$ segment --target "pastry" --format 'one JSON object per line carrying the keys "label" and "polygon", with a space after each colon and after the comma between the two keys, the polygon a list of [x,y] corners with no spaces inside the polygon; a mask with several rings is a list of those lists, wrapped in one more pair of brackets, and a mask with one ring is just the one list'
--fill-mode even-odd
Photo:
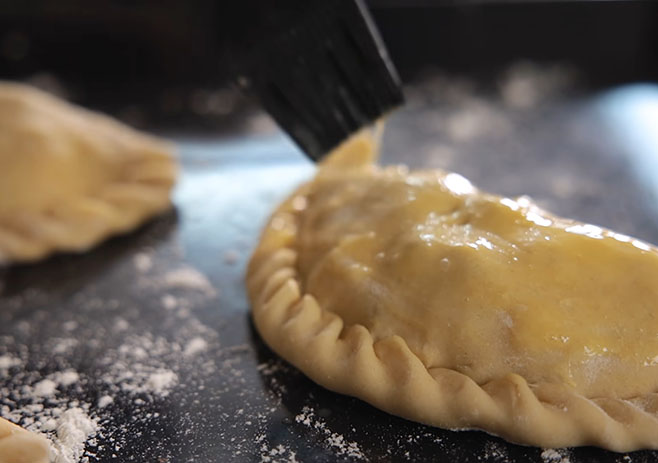
{"label": "pastry", "polygon": [[43,437],[27,431],[22,428],[0,417],[0,463],[47,463],[49,460],[49,448],[48,441]]}
{"label": "pastry", "polygon": [[108,117],[76,107],[31,87],[13,83],[0,83],[0,262],[26,262],[41,259],[56,251],[83,252],[110,236],[130,231],[151,217],[170,207],[169,194],[176,176],[176,165],[169,145],[157,139],[140,133]]}
{"label": "pastry", "polygon": [[480,429],[518,443],[546,447],[594,445],[617,451],[658,447],[658,250],[638,240],[591,225],[560,218],[542,210],[526,197],[505,198],[480,191],[461,175],[434,170],[410,172],[403,166],[380,168],[373,163],[373,149],[368,137],[358,136],[337,149],[320,166],[315,179],[303,185],[276,210],[266,226],[248,267],[247,284],[255,325],[268,346],[327,389],[358,397],[385,411],[419,422],[450,429]]}

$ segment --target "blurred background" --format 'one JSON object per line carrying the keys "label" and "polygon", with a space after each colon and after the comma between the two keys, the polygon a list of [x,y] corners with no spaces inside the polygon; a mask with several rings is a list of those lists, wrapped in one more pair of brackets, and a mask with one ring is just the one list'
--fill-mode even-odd
{"label": "blurred background", "polygon": [[[530,194],[545,206],[563,214],[633,232],[649,240],[658,221],[643,214],[639,224],[629,225],[628,211],[647,201],[658,200],[658,188],[650,171],[658,174],[656,145],[658,86],[658,1],[651,0],[370,0],[366,1],[405,86],[407,104],[390,117],[383,152],[384,161],[403,161],[413,166],[439,167],[462,173],[484,188],[506,195]],[[35,0],[27,2],[0,1],[0,78],[25,81],[80,104],[109,113],[131,125],[169,137],[200,137],[217,141],[232,140],[230,154],[245,160],[251,156],[235,148],[250,140],[261,141],[263,149],[300,156],[253,100],[239,92],[229,80],[224,31],[233,23],[228,4],[207,0],[193,2],[130,0],[97,1],[65,0],[54,2]],[[610,195],[605,205],[598,198],[614,186],[627,193]],[[618,180],[612,187],[606,179],[616,176]]]}
{"label": "blurred background", "polygon": [[[26,80],[64,95],[82,104],[104,109],[141,126],[169,126],[175,128],[223,128],[246,103],[233,92],[225,88],[228,67],[223,60],[222,30],[231,19],[220,12],[219,2],[200,0],[194,2],[122,0],[89,2],[81,0],[15,2],[4,0],[0,6],[0,78]],[[436,0],[368,0],[368,4],[404,83],[417,83],[431,71],[468,77],[486,85],[494,86],[511,64],[524,61],[540,64],[560,65],[577,72],[580,84],[591,89],[633,81],[653,81],[658,79],[658,2],[633,0],[613,1],[581,0],[552,1]]]}

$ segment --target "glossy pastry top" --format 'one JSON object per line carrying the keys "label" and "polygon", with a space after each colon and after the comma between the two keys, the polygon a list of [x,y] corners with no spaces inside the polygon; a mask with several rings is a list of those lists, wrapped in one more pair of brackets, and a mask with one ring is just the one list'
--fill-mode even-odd
{"label": "glossy pastry top", "polygon": [[522,375],[530,383],[563,383],[588,396],[632,397],[658,389],[658,251],[645,243],[590,225],[555,217],[541,210],[526,198],[509,199],[480,192],[460,175],[438,171],[408,172],[405,167],[378,168],[371,163],[372,151],[366,139],[350,147],[350,152],[339,151],[324,163],[314,181],[303,187],[288,205],[296,213],[282,212],[270,222],[270,227],[292,226],[303,292],[314,294],[321,306],[340,315],[347,324],[363,324],[377,340],[397,333],[430,370],[437,367],[456,369],[482,384],[511,372]]}

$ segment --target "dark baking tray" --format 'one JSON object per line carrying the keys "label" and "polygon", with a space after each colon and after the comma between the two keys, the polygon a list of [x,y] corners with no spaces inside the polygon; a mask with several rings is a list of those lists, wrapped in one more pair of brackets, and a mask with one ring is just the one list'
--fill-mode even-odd
{"label": "dark baking tray", "polygon": [[[174,196],[175,210],[131,234],[113,239],[83,255],[58,255],[38,264],[0,269],[0,352],[21,355],[28,360],[26,370],[0,377],[0,386],[13,386],[69,367],[79,371],[81,382],[59,394],[93,404],[102,394],[111,393],[115,400],[103,413],[102,434],[87,448],[89,461],[194,462],[263,461],[345,461],[582,462],[641,462],[658,460],[658,453],[643,451],[620,455],[591,447],[542,454],[542,449],[514,445],[481,432],[452,432],[421,425],[385,414],[362,402],[318,387],[270,351],[252,328],[242,281],[246,261],[269,211],[294,185],[311,174],[314,167],[259,114],[251,124],[261,128],[225,137],[168,135],[178,142],[183,172]],[[462,84],[437,79],[409,90],[409,105],[390,119],[385,137],[383,162],[402,161],[414,166],[441,167],[461,173],[482,188],[507,195],[529,194],[553,212],[606,226],[651,242],[658,242],[658,172],[654,159],[658,144],[651,144],[657,121],[642,116],[658,101],[656,85],[635,86],[610,92],[554,95],[525,109],[510,107],[497,96],[474,93]],[[150,334],[180,347],[199,331],[198,325],[190,324],[190,315],[203,327],[208,349],[184,360],[177,352],[149,352],[149,358],[176,371],[179,381],[167,397],[140,396],[108,386],[102,379],[113,366],[104,359],[130,336]],[[161,275],[184,264],[204,273],[217,291],[217,295],[199,295],[197,289],[161,287]],[[163,310],[161,296],[167,292],[187,301],[189,313],[176,315]],[[78,346],[66,352],[52,352],[53,341],[64,336],[76,338]],[[148,254],[152,268],[139,270],[134,263],[136,254]],[[120,330],[114,329],[119,318],[129,322]]]}

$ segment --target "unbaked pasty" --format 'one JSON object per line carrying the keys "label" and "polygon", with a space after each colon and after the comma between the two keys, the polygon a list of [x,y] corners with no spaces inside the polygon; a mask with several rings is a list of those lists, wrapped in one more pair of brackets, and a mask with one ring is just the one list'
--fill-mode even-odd
{"label": "unbaked pasty", "polygon": [[47,463],[49,460],[49,448],[48,441],[43,437],[27,431],[22,428],[0,417],[0,463]]}
{"label": "unbaked pasty", "polygon": [[327,158],[312,181],[300,187],[271,217],[248,266],[247,283],[256,327],[268,345],[319,384],[338,392],[356,396],[392,414],[450,429],[480,429],[518,443],[548,447],[595,445],[618,451],[658,447],[658,252],[654,247],[624,235],[549,214],[524,197],[512,200],[479,191],[460,175],[435,170],[412,172],[401,166],[381,168],[373,164],[370,140],[357,136]]}
{"label": "unbaked pasty", "polygon": [[111,118],[76,107],[31,87],[12,83],[0,83],[0,262],[32,261],[42,258],[55,251],[84,251],[111,235],[132,230],[147,219],[169,207],[169,193],[175,179],[176,169],[170,146],[159,140],[137,132]]}

